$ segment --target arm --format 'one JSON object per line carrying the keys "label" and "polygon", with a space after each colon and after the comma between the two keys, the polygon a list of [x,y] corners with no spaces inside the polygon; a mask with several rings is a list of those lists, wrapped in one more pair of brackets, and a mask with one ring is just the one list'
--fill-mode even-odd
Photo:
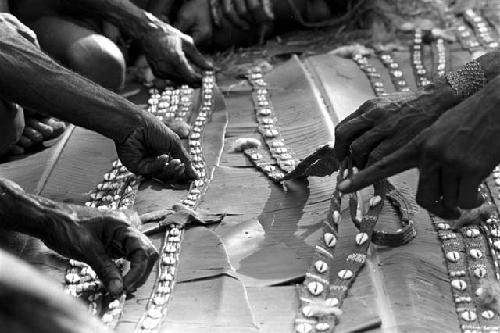
{"label": "arm", "polygon": [[212,66],[201,54],[194,45],[193,39],[147,12],[140,9],[128,0],[83,0],[79,1],[65,0],[59,0],[64,10],[80,15],[85,14],[91,17],[109,21],[141,42],[143,50],[155,76],[162,78],[168,78],[180,82],[197,83],[201,81],[201,75],[193,64],[204,70],[211,70]]}
{"label": "arm", "polygon": [[437,79],[431,84],[415,93],[397,94],[371,100],[365,103],[336,127],[335,136],[335,151],[337,158],[341,161],[350,153],[356,166],[362,168],[379,160],[386,155],[406,144],[424,129],[432,124],[444,113],[478,91],[487,83],[492,80],[500,74],[500,51],[494,51],[480,57],[443,77]]}
{"label": "arm", "polygon": [[[144,283],[158,257],[158,253],[150,240],[130,224],[139,224],[139,219],[136,213],[124,211],[99,210],[81,206],[58,203],[42,197],[28,194],[13,182],[0,178],[0,229],[5,229],[20,232],[40,239],[50,248],[67,257],[87,263],[94,269],[109,291],[115,296],[121,295],[124,290],[131,292]],[[124,278],[110,258],[125,258],[131,262],[131,268]]]}
{"label": "arm", "polygon": [[122,30],[137,39],[142,39],[149,30],[150,20],[147,15],[146,12],[128,0],[81,0],[77,1],[71,0],[60,0],[59,3],[65,12],[72,13],[76,13],[111,22]]}
{"label": "arm", "polygon": [[[152,115],[141,110],[136,106],[113,92],[107,90],[59,65],[41,51],[28,38],[28,34],[19,32],[23,26],[11,14],[0,15],[0,93],[3,98],[21,105],[95,131],[115,141],[118,154],[123,163],[130,171],[167,180],[172,177],[193,178],[194,172],[191,167],[189,158],[178,136],[160,122]],[[178,164],[183,164],[178,169]]]}
{"label": "arm", "polygon": [[0,26],[0,93],[5,99],[89,129],[94,130],[118,142],[123,142],[141,122],[145,115],[134,104],[63,67],[54,61],[36,46],[21,35],[4,21]]}

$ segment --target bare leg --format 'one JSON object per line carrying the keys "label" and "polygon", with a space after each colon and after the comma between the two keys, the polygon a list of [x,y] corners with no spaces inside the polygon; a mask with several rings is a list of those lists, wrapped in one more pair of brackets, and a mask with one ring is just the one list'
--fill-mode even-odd
{"label": "bare leg", "polygon": [[104,87],[114,91],[121,89],[125,79],[125,73],[126,67],[124,57],[117,45],[107,38],[96,32],[99,28],[97,24],[79,22],[68,18],[56,16],[45,16],[34,21],[31,27],[37,35],[42,49],[57,60],[71,69],[94,81]]}

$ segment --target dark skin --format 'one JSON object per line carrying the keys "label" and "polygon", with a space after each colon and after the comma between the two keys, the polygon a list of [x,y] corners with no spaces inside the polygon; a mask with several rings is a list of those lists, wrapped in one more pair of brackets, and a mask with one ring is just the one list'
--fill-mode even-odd
{"label": "dark skin", "polygon": [[[462,130],[474,116],[467,114],[466,109],[473,113],[479,106],[472,103],[490,103],[489,112],[493,113],[494,103],[482,90],[463,102],[444,78],[440,78],[425,88],[415,93],[405,93],[369,100],[336,127],[333,154],[336,161],[343,161],[347,156],[351,157],[354,165],[364,170],[354,176],[352,182],[344,182],[338,185],[343,192],[350,193],[384,178],[413,167],[418,167],[421,172],[417,201],[422,206],[435,214],[444,218],[459,218],[459,208],[468,209],[477,207],[481,202],[477,195],[477,184],[493,170],[495,158],[483,161],[481,151],[469,151],[465,145]],[[500,53],[495,50],[476,59],[483,69],[489,87],[498,80],[500,72]],[[318,169],[307,165],[326,161],[326,157],[312,154],[310,159],[288,177],[290,179],[331,173],[337,170],[338,164],[329,164],[334,167]],[[477,137],[468,132],[471,138],[470,145],[474,144],[485,131],[480,129],[480,125],[476,125]],[[471,124],[482,120],[485,124],[489,116],[485,115],[482,119],[475,119]],[[454,148],[453,153],[440,140]],[[489,119],[493,122],[487,125],[494,126],[494,119]],[[453,137],[456,143],[450,142]],[[460,110],[449,114],[452,110]]]}
{"label": "dark skin", "polygon": [[141,9],[129,0],[85,0],[76,2],[68,0],[21,0],[10,3],[12,12],[20,15],[27,20],[34,19],[42,15],[75,15],[79,17],[87,17],[109,22],[141,43],[148,61],[155,75],[159,78],[165,78],[184,83],[198,83],[201,79],[200,69],[205,70],[211,69],[212,65],[201,55],[194,45],[192,38],[182,33],[168,24],[159,20],[154,16]]}
{"label": "dark skin", "polygon": [[420,172],[417,201],[421,206],[438,215],[447,218],[456,218],[460,215],[459,208],[466,209],[476,208],[482,203],[477,190],[482,180],[488,176],[496,165],[500,162],[499,144],[500,132],[500,115],[497,111],[500,100],[497,93],[497,88],[500,83],[500,77],[495,77],[486,87],[464,101],[447,111],[429,127],[423,130],[412,140],[397,150],[384,156],[380,160],[361,171],[351,179],[340,183],[339,190],[348,193],[356,191],[385,178],[406,170],[417,167]]}
{"label": "dark skin", "polygon": [[[297,26],[297,20],[287,1],[283,0],[260,1],[246,0],[216,0],[211,2],[203,0],[190,0],[180,8],[175,25],[181,30],[191,35],[197,44],[217,48],[225,48],[238,45],[246,45],[262,41],[274,28],[282,27],[288,29]],[[327,18],[331,13],[323,0],[295,0],[296,7],[306,20],[315,21]]]}
{"label": "dark skin", "polygon": [[[189,158],[180,141],[179,137],[154,117],[123,98],[62,67],[42,52],[26,37],[29,31],[10,14],[1,14],[0,19],[0,69],[3,74],[0,79],[0,90],[4,98],[100,133],[115,141],[118,154],[123,164],[135,173],[168,181],[191,179],[195,177]],[[5,179],[0,179],[0,227],[28,234],[42,239],[47,245],[60,253],[91,264],[112,294],[117,295],[124,291],[132,291],[145,281],[158,255],[156,250],[148,240],[131,226],[136,218],[134,214],[128,215],[111,211],[104,211],[77,206],[67,205],[24,193],[19,187]],[[133,268],[123,280],[109,259],[123,257],[131,260]]]}

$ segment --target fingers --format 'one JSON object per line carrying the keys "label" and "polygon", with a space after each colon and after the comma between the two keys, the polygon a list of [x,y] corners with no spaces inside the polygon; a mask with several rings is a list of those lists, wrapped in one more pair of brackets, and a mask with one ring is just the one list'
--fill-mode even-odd
{"label": "fingers", "polygon": [[[175,25],[178,29],[185,33],[189,34],[193,39],[195,44],[200,44],[209,43],[212,39],[213,32],[212,25],[209,18],[205,20],[201,17],[197,16],[191,9],[190,7],[182,7],[180,12],[178,16],[178,20]],[[199,64],[195,62],[199,66],[203,68],[203,64],[201,63]]]}
{"label": "fingers", "polygon": [[254,20],[257,24],[262,24],[273,20],[272,13],[270,16],[270,13],[265,8],[264,4],[262,4],[260,0],[247,0],[247,2],[248,8]]}
{"label": "fingers", "polygon": [[121,275],[118,269],[113,261],[108,254],[105,253],[104,249],[100,248],[88,249],[94,252],[90,255],[89,255],[86,261],[94,270],[97,274],[99,278],[104,284],[107,290],[115,297],[120,296],[123,292],[123,284]]}
{"label": "fingers", "polygon": [[213,64],[202,55],[200,51],[196,48],[194,44],[189,42],[185,42],[185,45],[184,49],[185,53],[192,62],[197,66],[204,70],[212,70],[213,68]]}
{"label": "fingers", "polygon": [[360,169],[364,168],[371,153],[376,146],[391,134],[374,128],[361,136],[354,141],[351,146],[351,155],[354,165]]}
{"label": "fingers", "polygon": [[364,117],[358,117],[350,121],[336,127],[335,132],[335,139],[334,150],[337,157],[339,161],[344,160],[349,154],[351,144],[356,138],[364,133],[368,130],[373,126],[373,122],[368,120]]}
{"label": "fingers", "polygon": [[218,0],[209,0],[210,2],[210,12],[213,22],[215,26],[220,27],[222,24],[221,14],[219,8]]}
{"label": "fingers", "polygon": [[169,153],[173,158],[180,160],[180,161],[184,166],[184,172],[187,179],[197,179],[197,175],[192,166],[191,161],[189,157],[189,155],[184,147],[181,142],[178,139],[173,142],[172,142]]}
{"label": "fingers", "polygon": [[123,279],[123,287],[128,292],[133,292],[145,282],[149,275],[155,263],[159,256],[157,251],[154,246],[148,238],[139,232],[131,228],[124,228],[122,232],[117,233],[117,239],[122,245],[122,249],[125,254],[126,259],[130,261],[130,270]]}
{"label": "fingers", "polygon": [[415,140],[402,148],[384,158],[378,162],[354,175],[350,180],[345,180],[338,185],[339,190],[345,193],[350,193],[361,189],[393,175],[417,166],[418,150],[418,142]]}
{"label": "fingers", "polygon": [[458,206],[464,209],[471,209],[479,207],[484,201],[484,199],[478,191],[479,184],[481,183],[481,179],[478,179],[474,177],[463,177],[460,182],[458,193]]}
{"label": "fingers", "polygon": [[185,178],[186,168],[184,164],[178,159],[173,159],[168,155],[164,154],[156,157],[145,158],[140,161],[138,167],[138,173],[151,176],[158,179],[165,181],[177,180]]}
{"label": "fingers", "polygon": [[40,133],[44,138],[48,138],[52,136],[54,132],[53,128],[48,125],[41,122],[37,120],[31,118],[27,118],[29,119],[26,119],[26,125],[31,128]]}
{"label": "fingers", "polygon": [[181,81],[193,84],[199,83],[202,78],[201,74],[196,72],[195,70],[190,64],[183,49],[177,51],[177,63],[178,67],[176,68],[177,72],[177,75],[173,74],[175,76]]}
{"label": "fingers", "polygon": [[242,19],[248,18],[249,14],[245,1],[246,0],[233,0],[233,4],[236,11],[239,16],[239,17],[244,18]]}
{"label": "fingers", "polygon": [[227,17],[229,21],[235,25],[237,27],[243,30],[249,30],[250,26],[249,28],[249,24],[239,17],[235,10],[236,9],[233,5],[233,0],[221,0],[222,2],[222,8],[223,14]]}

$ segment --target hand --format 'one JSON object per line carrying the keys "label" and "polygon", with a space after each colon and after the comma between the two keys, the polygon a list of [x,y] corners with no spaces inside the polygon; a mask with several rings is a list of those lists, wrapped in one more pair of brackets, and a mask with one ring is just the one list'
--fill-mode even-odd
{"label": "hand", "polygon": [[155,75],[159,78],[168,78],[178,82],[195,83],[200,83],[202,76],[193,66],[197,66],[203,70],[211,70],[212,66],[195,47],[193,39],[168,24],[161,21],[152,15],[147,13],[149,22],[149,31],[142,37],[142,46],[147,59]]}
{"label": "hand", "polygon": [[367,101],[357,110],[338,125],[335,130],[335,153],[340,162],[350,154],[354,165],[361,169],[378,161],[385,156],[405,145],[426,128],[436,121],[441,114],[459,101],[451,89],[444,81],[417,93],[399,93]]}
{"label": "hand", "polygon": [[22,260],[0,250],[0,298],[10,301],[0,303],[0,321],[3,332],[28,333],[32,332],[47,333],[94,333],[109,332],[107,328],[87,311],[81,302],[64,293],[60,285],[51,280]]}
{"label": "hand", "polygon": [[122,143],[116,143],[117,155],[128,170],[137,174],[153,177],[163,181],[182,181],[196,179],[196,174],[191,165],[188,154],[184,148],[178,135],[176,134],[163,123],[150,114],[144,113],[142,117],[143,123]]}
{"label": "hand", "polygon": [[261,43],[270,25],[274,19],[271,0],[210,0],[210,12],[215,25],[220,28],[223,26],[222,17],[223,17],[233,25],[242,30],[250,30],[250,24],[258,27],[259,40]]}
{"label": "hand", "polygon": [[221,22],[217,19],[221,16],[220,13],[233,24],[239,28],[245,30],[250,30],[250,22],[260,25],[273,21],[274,17],[271,7],[271,4],[269,0],[211,0],[211,11],[214,18],[214,23],[219,26]]}
{"label": "hand", "polygon": [[179,10],[177,17],[177,21],[175,25],[179,30],[189,34],[197,45],[202,45],[211,46],[214,30],[214,29],[210,12],[210,5],[208,0],[190,0],[192,1],[185,2]]}
{"label": "hand", "polygon": [[343,192],[351,192],[361,189],[382,179],[411,168],[418,167],[420,171],[420,176],[417,194],[417,201],[420,205],[436,215],[450,219],[457,218],[460,214],[458,208],[469,209],[478,207],[484,201],[478,194],[478,186],[482,181],[500,161],[500,114],[498,110],[500,103],[498,88],[500,77],[496,77],[481,90],[445,113],[433,124],[405,146],[386,156],[376,163],[361,171],[350,180],[339,183],[339,189]]}
{"label": "hand", "polygon": [[[126,211],[102,210],[81,206],[54,203],[45,205],[51,208],[46,209],[44,219],[48,220],[45,231],[40,238],[50,248],[66,256],[89,264],[94,270],[112,295],[118,296],[123,292],[133,292],[146,281],[158,257],[158,253],[151,241],[133,226],[140,224],[139,218],[135,212]],[[117,258],[124,258],[130,261],[130,271],[122,278],[121,274],[112,260]],[[42,198],[37,199],[43,202]]]}

